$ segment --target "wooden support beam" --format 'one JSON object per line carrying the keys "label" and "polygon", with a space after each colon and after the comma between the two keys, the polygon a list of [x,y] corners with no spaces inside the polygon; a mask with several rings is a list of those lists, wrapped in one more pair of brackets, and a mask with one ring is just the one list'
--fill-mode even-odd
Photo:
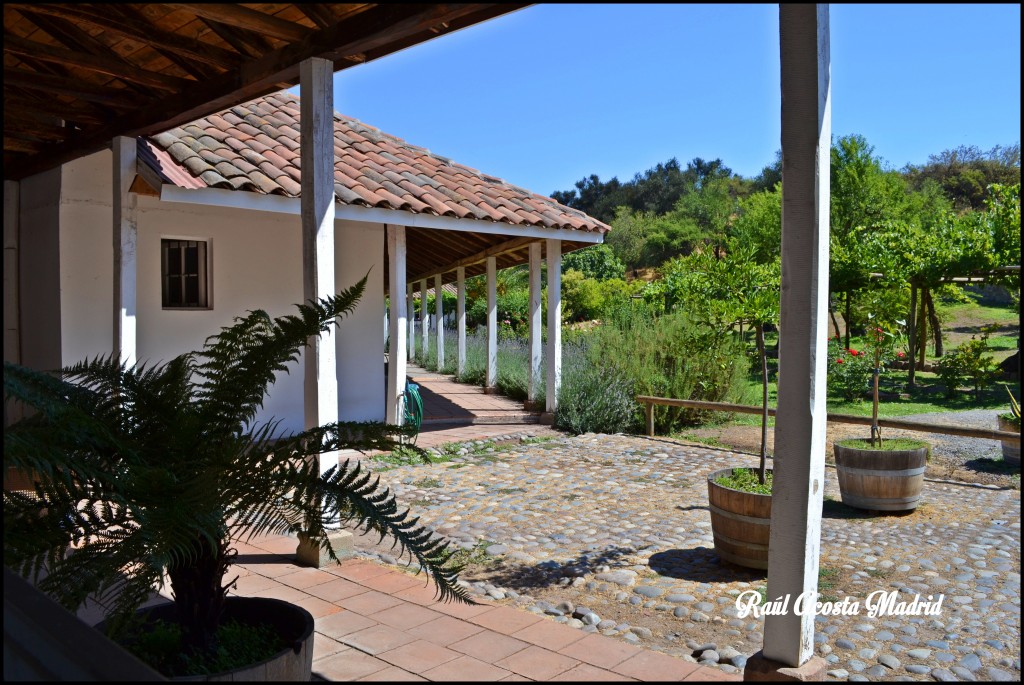
{"label": "wooden support beam", "polygon": [[407,282],[407,306],[408,328],[408,334],[407,353],[408,361],[413,361],[415,356],[415,347],[416,333],[414,303],[414,285],[412,281]]}
{"label": "wooden support beam", "polygon": [[541,281],[542,243],[536,241],[529,244],[529,336],[528,341],[529,349],[528,388],[527,399],[531,402],[536,402],[539,392],[542,373],[543,356],[542,349],[542,285]]}
{"label": "wooden support beam", "polygon": [[460,378],[464,376],[466,368],[466,298],[465,275],[465,267],[457,267],[456,271],[457,287],[457,309],[456,324],[458,340],[457,367],[457,374]]}
{"label": "wooden support beam", "polygon": [[442,282],[441,275],[437,274],[434,278],[435,307],[436,329],[435,333],[436,339],[438,372],[442,372],[445,360],[444,349],[443,301]]}
{"label": "wooden support beam", "polygon": [[497,326],[496,279],[496,261],[494,255],[486,258],[487,325],[487,337],[486,350],[487,354],[485,388],[485,393],[496,388],[497,378]]}
{"label": "wooden support beam", "polygon": [[553,415],[556,411],[561,378],[561,241],[557,239],[546,239],[546,254],[548,283],[547,342],[546,365],[546,412]]}
{"label": "wooden support beam", "polygon": [[[779,9],[782,110],[783,208],[778,397],[768,573],[768,597],[796,597],[817,591],[823,494],[826,417],[826,374],[828,305],[831,111],[828,4],[782,4]],[[755,657],[798,668],[814,658],[814,612],[797,613],[791,603],[784,614],[765,616],[764,649]]]}
{"label": "wooden support beam", "polygon": [[[300,83],[302,188],[301,206],[303,296],[306,301],[335,295],[335,230],[333,120],[333,65],[327,60],[312,58],[302,62]],[[311,337],[304,353],[304,421],[307,429],[339,421],[339,407],[337,377],[336,340],[333,326],[327,333]],[[337,464],[337,453],[320,456],[320,473]]]}
{"label": "wooden support beam", "polygon": [[136,175],[136,155],[137,145],[134,138],[118,137],[112,142],[113,164],[113,266],[113,338],[114,348],[121,363],[133,366],[137,359],[137,218],[137,196],[129,190]]}
{"label": "wooden support beam", "polygon": [[198,17],[273,37],[285,41],[292,42],[306,40],[315,30],[296,23],[236,4],[168,3],[168,6],[184,10]]}
{"label": "wooden support beam", "polygon": [[46,92],[78,98],[120,109],[129,109],[139,105],[139,98],[125,90],[123,95],[104,87],[86,83],[80,79],[66,78],[53,75],[4,68],[3,77],[6,85],[14,85],[29,90]]}
{"label": "wooden support beam", "polygon": [[[439,273],[442,274],[454,272],[458,267],[467,267],[485,262],[488,258],[500,256],[506,253],[518,250],[537,240],[533,238],[514,238],[500,243],[468,257],[463,258],[440,267],[434,267],[427,272],[418,274],[410,280],[419,280]],[[510,230],[514,231],[514,227],[510,226]]]}
{"label": "wooden support beam", "polygon": [[174,91],[195,85],[195,81],[148,71],[128,64],[119,59],[60,48],[12,35],[5,35],[3,43],[3,52],[19,56],[25,56],[71,68],[78,68],[146,86],[163,90]]}
{"label": "wooden support beam", "polygon": [[404,226],[388,224],[386,228],[389,265],[389,293],[393,294],[389,299],[389,348],[385,422],[400,426],[404,419],[404,394],[406,374],[407,351],[406,346],[407,318],[406,301],[402,294],[406,291],[406,235]]}
{"label": "wooden support beam", "polygon": [[242,55],[183,36],[163,31],[147,22],[133,20],[96,8],[95,6],[39,3],[7,3],[5,7],[17,9],[21,13],[48,15],[69,21],[77,25],[87,24],[159,49],[165,50],[224,69],[237,67],[242,61]]}
{"label": "wooden support beam", "polygon": [[420,304],[421,320],[421,347],[422,355],[425,360],[428,355],[429,349],[429,324],[428,301],[427,291],[428,283],[425,278],[420,280],[420,288],[421,300]]}

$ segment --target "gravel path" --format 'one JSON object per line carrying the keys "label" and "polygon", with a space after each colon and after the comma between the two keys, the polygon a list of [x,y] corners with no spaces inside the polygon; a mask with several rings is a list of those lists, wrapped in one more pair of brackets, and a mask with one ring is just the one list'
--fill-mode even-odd
{"label": "gravel path", "polygon": [[[715,469],[756,464],[754,454],[705,447],[668,439],[618,435],[586,435],[535,442],[524,432],[505,442],[479,441],[467,444],[443,463],[390,468],[381,476],[424,522],[466,550],[472,562],[462,577],[472,591],[590,632],[599,632],[735,674],[763,643],[763,619],[738,616],[736,596],[765,587],[765,573],[723,565],[714,551],[707,505],[706,475]],[[927,477],[922,506],[906,516],[875,516],[841,506],[834,468],[827,468],[821,563],[827,574],[822,594],[863,600],[873,591],[897,592],[899,601],[944,597],[938,615],[817,616],[816,652],[828,661],[832,680],[1020,680],[1020,489]],[[935,450],[968,463],[977,458],[976,448],[953,439]],[[396,564],[390,548],[357,537],[360,554]],[[994,413],[972,413],[951,420],[986,422]]]}

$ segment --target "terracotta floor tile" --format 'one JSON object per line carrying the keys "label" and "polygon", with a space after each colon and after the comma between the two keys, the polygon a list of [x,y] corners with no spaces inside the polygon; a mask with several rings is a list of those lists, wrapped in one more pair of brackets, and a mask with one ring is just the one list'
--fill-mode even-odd
{"label": "terracotta floor tile", "polygon": [[379,612],[403,603],[402,600],[393,597],[387,594],[371,590],[367,592],[337,600],[337,604],[348,610],[368,616],[373,616]]}
{"label": "terracotta floor tile", "polygon": [[371,618],[352,612],[343,610],[330,615],[315,619],[315,629],[317,633],[321,633],[330,638],[338,640],[345,635],[378,625],[376,621]]}
{"label": "terracotta floor tile", "polygon": [[299,590],[275,583],[275,585],[259,592],[253,596],[273,598],[295,603],[311,596]]}
{"label": "terracotta floor tile", "polygon": [[244,568],[249,572],[267,577],[274,578],[293,573],[302,568],[281,557],[274,557],[274,560],[266,560],[266,555],[258,557],[261,561],[246,562],[241,556],[238,565]]}
{"label": "terracotta floor tile", "polygon": [[681,680],[696,671],[698,667],[694,664],[685,661],[659,652],[645,650],[638,654],[609,669],[615,672],[642,680],[676,681]]}
{"label": "terracotta floor tile", "polygon": [[531,646],[523,650],[501,660],[494,662],[494,665],[514,672],[534,680],[548,680],[578,665],[579,661],[536,646]]}
{"label": "terracotta floor tile", "polygon": [[276,536],[256,539],[249,541],[250,545],[264,551],[285,556],[290,556],[294,557],[298,543],[296,538],[285,536]]}
{"label": "terracotta floor tile", "polygon": [[248,596],[253,594],[257,594],[261,591],[279,584],[273,579],[253,573],[239,577],[233,593],[242,596]]}
{"label": "terracotta floor tile", "polygon": [[698,668],[683,679],[683,682],[734,681],[736,682],[743,681],[742,673],[732,674],[724,672],[718,669],[702,666],[698,666]]}
{"label": "terracotta floor tile", "polygon": [[326,636],[319,632],[314,632],[314,643],[313,654],[314,661],[339,652],[352,649],[352,648]]}
{"label": "terracotta floor tile", "polygon": [[312,615],[314,619],[328,616],[343,611],[342,608],[334,604],[312,596],[307,596],[306,598],[291,602],[307,610]]}
{"label": "terracotta floor tile", "polygon": [[409,603],[403,603],[375,614],[374,619],[381,623],[403,630],[407,630],[442,617],[442,615],[436,612],[418,605]]}
{"label": "terracotta floor tile", "polygon": [[[430,608],[443,614],[462,619],[468,619],[479,616],[492,611],[498,607],[489,603],[480,603],[475,605],[471,605],[460,602],[440,602],[430,606]],[[402,593],[397,593],[396,597]]]}
{"label": "terracotta floor tile", "polygon": [[352,582],[329,574],[332,579],[330,581],[304,589],[305,592],[315,597],[331,602],[335,602],[342,599],[364,593],[368,590],[363,586]]}
{"label": "terracotta floor tile", "polygon": [[470,622],[507,635],[511,635],[529,626],[545,620],[531,613],[503,606],[498,606],[492,611],[468,618]]}
{"label": "terracotta floor tile", "polygon": [[457,658],[423,672],[423,676],[430,681],[467,682],[491,682],[499,680],[511,675],[511,672],[480,660],[463,654]]}
{"label": "terracotta floor tile", "polygon": [[551,620],[542,619],[537,622],[511,634],[515,638],[523,640],[532,644],[544,647],[557,652],[588,635],[581,631]]}
{"label": "terracotta floor tile", "polygon": [[387,663],[354,649],[348,649],[314,661],[312,668],[312,673],[330,681],[350,681],[373,674],[389,667]]}
{"label": "terracotta floor tile", "polygon": [[375,655],[379,658],[398,667],[419,673],[458,658],[461,654],[424,640],[418,640]]}
{"label": "terracotta floor tile", "polygon": [[436,586],[432,583],[429,585],[419,585],[411,586],[406,589],[391,593],[394,597],[399,598],[424,606],[432,606],[436,604],[451,604],[451,602],[440,602]]}
{"label": "terracotta floor tile", "polygon": [[379,564],[360,560],[346,560],[340,564],[329,568],[328,572],[351,581],[359,581],[383,574],[388,573],[389,569]]}
{"label": "terracotta floor tile", "polygon": [[310,587],[328,582],[335,579],[335,576],[319,569],[311,568],[301,568],[295,572],[279,576],[275,579],[280,582],[291,587],[303,590]]}
{"label": "terracotta floor tile", "polygon": [[379,624],[341,637],[340,641],[363,652],[374,655],[391,650],[416,640],[404,632],[387,626]]}
{"label": "terracotta floor tile", "polygon": [[552,681],[590,682],[603,681],[631,681],[635,682],[635,679],[607,670],[596,667],[589,664],[582,663],[562,673],[551,678]]}
{"label": "terracotta floor tile", "polygon": [[389,571],[386,573],[377,575],[360,580],[360,584],[372,589],[389,594],[416,586],[425,586],[424,577],[415,578],[400,572],[394,571]]}
{"label": "terracotta floor tile", "polygon": [[500,680],[501,682],[510,681],[530,681],[530,679],[515,673],[505,677]]}
{"label": "terracotta floor tile", "polygon": [[485,629],[474,624],[447,616],[442,616],[436,619],[409,629],[409,634],[442,646],[446,646],[480,632]]}
{"label": "terracotta floor tile", "polygon": [[390,666],[382,670],[364,677],[358,679],[359,682],[379,681],[382,682],[398,682],[425,681],[426,679],[415,674],[393,666]]}
{"label": "terracotta floor tile", "polygon": [[468,655],[489,663],[493,663],[530,647],[529,643],[489,630],[486,630],[459,641],[447,645],[448,648]]}
{"label": "terracotta floor tile", "polygon": [[559,653],[603,669],[608,669],[631,657],[641,653],[644,649],[602,635],[588,634],[584,638],[558,650]]}

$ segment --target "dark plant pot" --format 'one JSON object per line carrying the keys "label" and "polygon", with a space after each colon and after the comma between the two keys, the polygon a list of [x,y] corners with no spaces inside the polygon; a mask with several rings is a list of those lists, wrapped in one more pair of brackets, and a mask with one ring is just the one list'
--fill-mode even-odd
{"label": "dark plant pot", "polygon": [[731,475],[733,468],[715,471],[708,475],[709,506],[715,550],[723,561],[749,568],[767,569],[772,496],[742,491],[720,485],[714,482],[718,478]]}
{"label": "dark plant pot", "polygon": [[[169,680],[187,682],[226,681],[255,681],[266,682],[289,681],[310,681],[312,672],[314,624],[313,616],[302,607],[278,599],[251,597],[228,597],[225,602],[224,621],[233,619],[242,623],[262,623],[272,626],[282,636],[289,646],[274,656],[264,661],[217,674],[173,677]],[[148,620],[175,620],[174,604],[169,602],[139,610],[138,614]],[[95,627],[104,632],[104,622]]]}
{"label": "dark plant pot", "polygon": [[[1015,466],[1020,466],[1020,446],[1015,446],[1005,441],[1001,441],[1002,452],[1004,461]],[[997,415],[998,425],[1000,431],[1020,433],[1020,427],[1019,423],[1016,424],[1000,415]]]}
{"label": "dark plant pot", "polygon": [[930,448],[927,443],[922,442],[920,447],[900,450],[858,448],[836,442],[833,447],[842,502],[848,506],[871,511],[913,511],[920,502],[923,487],[926,464]]}

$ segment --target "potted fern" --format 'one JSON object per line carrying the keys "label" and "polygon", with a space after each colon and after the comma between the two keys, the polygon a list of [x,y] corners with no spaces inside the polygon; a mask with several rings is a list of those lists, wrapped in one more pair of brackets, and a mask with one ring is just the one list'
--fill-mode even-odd
{"label": "potted fern", "polygon": [[872,415],[869,438],[856,438],[834,442],[833,449],[842,502],[853,507],[873,511],[912,511],[920,503],[926,465],[930,452],[930,445],[927,441],[908,439],[890,439],[883,441],[878,419],[880,372],[892,359],[905,357],[905,353],[897,349],[902,344],[902,320],[887,325],[874,321],[874,316],[869,314],[869,325],[867,341],[873,366],[872,381]]}
{"label": "potted fern", "polygon": [[[1013,432],[1020,433],[1021,427],[1021,422],[1020,405],[1008,387],[1007,389],[1010,400],[1010,411],[997,415],[998,427],[1000,431]],[[1018,466],[1020,465],[1020,448],[1019,444],[1015,446],[1007,441],[1001,441],[1003,457],[1007,463]]]}
{"label": "potted fern", "polygon": [[[470,601],[459,585],[449,546],[399,509],[391,492],[349,460],[320,474],[316,455],[341,449],[388,450],[409,430],[380,423],[333,423],[285,436],[275,435],[279,422],[254,423],[276,372],[287,371],[311,337],[320,335],[353,309],[365,286],[366,279],[337,295],[298,306],[297,314],[275,318],[254,310],[207,339],[201,349],[155,365],[122,366],[113,355],[86,361],[50,374],[4,362],[4,399],[18,401],[34,410],[31,416],[9,427],[4,436],[4,466],[34,475],[33,492],[4,489],[5,564],[37,582],[39,588],[73,611],[89,597],[107,605],[107,633],[127,646],[148,653],[146,644],[174,642],[157,668],[170,677],[245,668],[219,659],[235,641],[244,644],[241,660],[264,660],[269,655],[248,650],[261,635],[268,637],[267,653],[299,661],[291,677],[309,680],[312,657],[312,618],[303,608],[276,600],[230,597],[229,570],[237,555],[231,541],[261,534],[300,532],[337,559],[327,540],[328,529],[338,521],[362,531],[390,536],[433,577],[441,599]],[[159,610],[163,624],[138,609],[164,581],[169,583],[174,603]],[[270,669],[267,676],[278,680],[289,676]],[[233,675],[237,680],[255,677],[251,671]]]}

